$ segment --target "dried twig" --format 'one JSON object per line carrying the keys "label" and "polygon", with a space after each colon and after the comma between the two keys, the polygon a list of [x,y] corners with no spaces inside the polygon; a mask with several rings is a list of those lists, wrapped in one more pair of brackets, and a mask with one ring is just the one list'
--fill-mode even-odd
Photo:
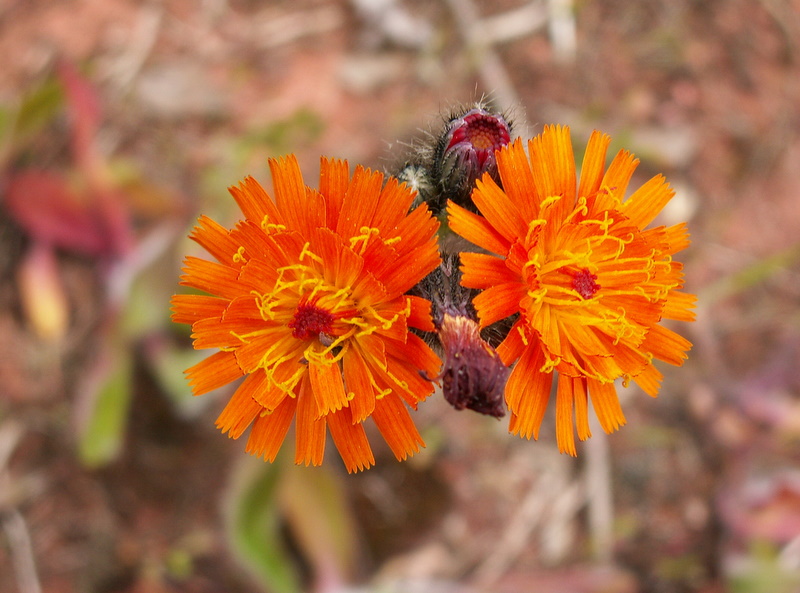
{"label": "dried twig", "polygon": [[16,509],[6,511],[0,519],[9,547],[20,593],[41,593],[41,586],[36,569],[30,535],[24,519]]}
{"label": "dried twig", "polygon": [[129,43],[126,46],[125,52],[117,58],[111,66],[108,76],[120,90],[124,91],[130,88],[150,54],[156,42],[163,18],[163,9],[160,5],[146,4],[140,9],[138,18]]}
{"label": "dried twig", "polygon": [[611,472],[608,439],[606,434],[599,425],[596,417],[592,415],[590,419],[593,436],[587,443],[586,452],[585,481],[587,490],[588,518],[594,556],[598,561],[607,562],[611,560],[613,545],[613,510]]}
{"label": "dried twig", "polygon": [[30,535],[25,520],[19,511],[12,506],[14,498],[13,493],[9,492],[12,481],[8,474],[7,465],[14,450],[22,437],[23,430],[17,423],[7,422],[0,426],[0,524],[5,535],[12,560],[20,593],[41,593],[41,587],[36,569]]}
{"label": "dried twig", "polygon": [[[468,47],[468,51],[474,56],[481,81],[485,88],[490,92],[493,99],[500,111],[508,112],[521,105],[518,94],[503,62],[484,37],[482,33],[482,23],[476,7],[472,0],[447,0],[461,35]],[[528,124],[523,114],[515,114],[514,120],[516,133],[527,136]]]}

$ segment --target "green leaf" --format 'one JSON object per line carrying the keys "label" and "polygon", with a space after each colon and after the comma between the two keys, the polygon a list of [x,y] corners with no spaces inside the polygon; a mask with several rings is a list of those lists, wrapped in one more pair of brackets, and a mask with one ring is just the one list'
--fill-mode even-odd
{"label": "green leaf", "polygon": [[774,277],[795,265],[800,261],[800,245],[794,245],[786,249],[770,256],[759,259],[751,264],[735,272],[716,281],[705,288],[699,299],[706,307],[715,302],[743,292],[751,288],[767,282]]}
{"label": "green leaf", "polygon": [[91,468],[101,467],[114,460],[121,449],[131,400],[132,382],[132,357],[128,348],[118,347],[110,352],[110,365],[104,376],[98,391],[94,394],[93,405],[84,429],[79,436],[78,451],[79,458],[84,465]]}
{"label": "green leaf", "polygon": [[318,114],[306,108],[301,108],[285,119],[272,122],[265,126],[251,129],[242,136],[238,143],[238,148],[241,152],[242,157],[246,157],[253,151],[259,148],[266,148],[270,153],[281,154],[295,151],[298,147],[310,143],[319,138],[324,130],[324,122]]}
{"label": "green leaf", "polygon": [[301,590],[298,574],[292,561],[285,548],[281,533],[280,517],[276,496],[283,474],[279,465],[266,463],[256,458],[244,458],[241,472],[234,484],[227,505],[226,528],[233,552],[259,582],[273,593],[296,593]]}
{"label": "green leaf", "polygon": [[22,98],[16,113],[13,129],[13,143],[16,149],[42,130],[58,113],[64,105],[64,93],[62,85],[55,78],[50,78],[29,92]]}
{"label": "green leaf", "polygon": [[779,552],[774,544],[762,541],[750,542],[749,553],[728,573],[728,590],[732,593],[760,593],[766,591],[773,593],[796,593],[800,587],[800,570],[794,567],[788,566],[786,562],[782,562]]}
{"label": "green leaf", "polygon": [[286,468],[284,477],[279,486],[279,501],[289,527],[306,559],[312,566],[317,576],[325,575],[327,579],[340,582],[346,581],[354,566],[354,553],[357,547],[355,525],[348,506],[346,496],[338,477],[326,467],[312,468],[291,465]]}

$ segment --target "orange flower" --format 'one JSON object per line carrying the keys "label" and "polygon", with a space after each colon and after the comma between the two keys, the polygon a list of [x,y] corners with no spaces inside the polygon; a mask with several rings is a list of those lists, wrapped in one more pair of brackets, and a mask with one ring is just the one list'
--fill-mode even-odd
{"label": "orange flower", "polygon": [[527,438],[537,438],[557,370],[556,427],[559,450],[575,455],[573,413],[579,439],[589,438],[588,409],[589,397],[603,429],[610,433],[625,423],[614,385],[615,379],[634,380],[648,395],[656,396],[662,375],[652,364],[654,358],[680,366],[692,344],[676,333],[657,324],[662,319],[693,321],[694,295],[683,293],[682,265],[671,258],[690,243],[685,224],[645,229],[674,194],[662,176],[653,177],[626,200],[622,200],[638,161],[628,151],[621,151],[605,170],[605,160],[610,137],[595,131],[588,142],[578,188],[569,128],[548,126],[541,135],[528,142],[528,156],[519,140],[496,153],[502,187],[484,174],[471,195],[482,217],[451,203],[448,207],[450,228],[488,253],[461,253],[464,287],[484,289],[474,300],[482,328],[516,313],[520,315],[497,351],[506,365],[516,362],[504,392],[511,415],[509,431]]}
{"label": "orange flower", "polygon": [[422,376],[436,376],[441,361],[410,328],[433,331],[429,301],[404,294],[439,263],[436,235],[438,224],[424,204],[408,213],[415,194],[393,179],[383,185],[383,175],[358,167],[351,179],[346,161],[322,159],[319,192],[305,185],[295,157],[269,162],[274,184],[274,202],[254,179],[248,178],[230,191],[246,217],[229,231],[203,215],[191,236],[219,262],[186,257],[182,284],[214,295],[176,295],[173,299],[173,321],[192,324],[194,347],[221,349],[186,372],[196,396],[246,376],[217,420],[217,427],[236,439],[252,424],[246,451],[273,461],[295,417],[296,462],[317,465],[322,463],[327,426],[349,472],[373,466],[374,460],[362,423],[370,416],[399,460],[418,451],[424,444],[407,411],[433,392],[433,384]]}

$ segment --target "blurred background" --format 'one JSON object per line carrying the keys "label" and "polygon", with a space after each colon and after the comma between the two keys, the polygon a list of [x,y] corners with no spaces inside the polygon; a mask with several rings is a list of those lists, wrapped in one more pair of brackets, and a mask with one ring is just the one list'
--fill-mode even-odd
{"label": "blurred background", "polygon": [[[274,0],[63,0],[1,0],[0,5],[0,530],[0,591],[31,593],[259,592],[536,593],[800,592],[800,3],[796,0]],[[507,113],[519,135],[532,136],[548,123],[570,124],[578,157],[592,129],[600,128],[642,159],[635,182],[663,171],[678,191],[661,222],[688,221],[694,243],[684,254],[688,291],[699,294],[698,322],[675,327],[695,344],[683,369],[666,368],[660,397],[652,400],[633,387],[620,391],[629,424],[609,437],[597,427],[576,460],[556,452],[551,408],[539,443],[508,436],[506,422],[452,409],[436,395],[414,416],[429,447],[408,462],[400,463],[374,438],[377,468],[348,476],[332,446],[323,468],[295,468],[290,440],[275,465],[251,458],[212,426],[230,389],[192,399],[181,372],[209,353],[192,351],[187,328],[170,324],[168,306],[184,254],[203,255],[185,237],[200,211],[229,226],[240,216],[225,189],[251,173],[269,188],[266,158],[295,151],[310,185],[316,185],[320,154],[394,172],[414,139],[439,129],[451,110],[486,96]]]}

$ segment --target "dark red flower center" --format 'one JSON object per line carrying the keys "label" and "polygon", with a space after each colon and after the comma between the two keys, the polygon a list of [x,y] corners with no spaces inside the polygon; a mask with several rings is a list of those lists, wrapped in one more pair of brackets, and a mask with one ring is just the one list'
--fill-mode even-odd
{"label": "dark red flower center", "polygon": [[588,300],[601,288],[595,281],[597,280],[597,276],[593,274],[587,269],[583,269],[573,275],[572,285],[574,290],[575,290],[580,294],[582,298]]}
{"label": "dark red flower center", "polygon": [[321,334],[332,334],[332,325],[335,318],[332,313],[312,303],[300,303],[292,319],[287,326],[293,329],[292,333],[293,337],[303,340],[313,337],[317,337]]}
{"label": "dark red flower center", "polygon": [[503,119],[482,110],[474,110],[462,117],[462,123],[453,130],[452,137],[449,144],[448,149],[462,142],[468,142],[475,150],[493,151],[506,145],[510,141],[510,137],[508,125]]}

